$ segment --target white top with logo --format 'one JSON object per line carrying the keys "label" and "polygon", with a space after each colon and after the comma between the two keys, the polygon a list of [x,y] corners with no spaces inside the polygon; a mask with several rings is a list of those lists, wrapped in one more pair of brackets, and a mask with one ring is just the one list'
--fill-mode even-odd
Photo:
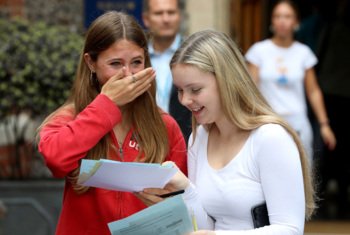
{"label": "white top with logo", "polygon": [[311,68],[317,63],[317,59],[309,47],[299,42],[295,41],[290,47],[286,48],[280,47],[273,43],[269,38],[260,42],[255,43],[248,51],[246,55],[246,60],[259,68],[259,89],[272,107],[276,112],[283,116],[287,116],[304,113],[306,115],[307,111],[304,88],[305,71],[310,68]]}

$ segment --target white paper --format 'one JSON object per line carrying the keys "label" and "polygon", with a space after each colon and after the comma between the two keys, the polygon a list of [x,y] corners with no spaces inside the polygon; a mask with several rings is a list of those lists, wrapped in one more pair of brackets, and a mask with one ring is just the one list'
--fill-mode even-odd
{"label": "white paper", "polygon": [[145,188],[163,188],[169,181],[177,171],[177,168],[171,165],[162,166],[159,164],[142,163],[132,162],[122,162],[103,159],[99,160],[88,160],[82,159],[81,168],[78,183],[79,183],[85,186],[89,186],[113,190],[131,192],[137,192],[141,191]]}

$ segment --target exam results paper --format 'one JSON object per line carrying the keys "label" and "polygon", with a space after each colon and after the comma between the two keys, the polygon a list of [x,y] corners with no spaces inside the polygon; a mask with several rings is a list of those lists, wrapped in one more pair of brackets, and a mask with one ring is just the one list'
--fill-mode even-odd
{"label": "exam results paper", "polygon": [[181,235],[185,235],[193,231],[193,225],[190,218],[187,208],[183,200],[181,194],[167,199],[161,202],[147,208],[124,219],[109,223],[108,226],[110,231],[112,235]]}

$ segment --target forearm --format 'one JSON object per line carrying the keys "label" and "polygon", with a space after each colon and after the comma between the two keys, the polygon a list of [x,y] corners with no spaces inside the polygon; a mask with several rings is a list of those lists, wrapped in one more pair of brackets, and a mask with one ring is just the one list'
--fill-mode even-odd
{"label": "forearm", "polygon": [[298,228],[289,226],[287,225],[282,225],[275,224],[271,225],[256,229],[252,230],[236,231],[216,231],[215,234],[218,235],[282,235],[280,234],[287,235],[304,235],[303,231],[299,230]]}
{"label": "forearm", "polygon": [[208,215],[203,206],[199,196],[194,185],[191,182],[188,187],[185,189],[185,193],[183,194],[183,198],[185,202],[189,212],[190,216],[194,216],[198,229],[201,229],[214,230],[214,222],[212,218]]}
{"label": "forearm", "polygon": [[79,164],[79,160],[84,157],[91,148],[95,146],[102,137],[106,135],[121,118],[120,112],[107,97],[99,96],[79,114],[75,117],[59,114],[45,125],[40,132],[39,150],[44,157],[47,165],[56,177],[63,177],[69,172],[77,168]]}
{"label": "forearm", "polygon": [[305,80],[305,86],[306,94],[312,109],[316,117],[319,124],[322,125],[328,124],[328,118],[325,106],[323,97],[322,92],[318,84],[314,69],[312,68],[311,68],[306,71]]}
{"label": "forearm", "polygon": [[324,101],[322,93],[320,89],[316,89],[312,91],[308,98],[312,109],[315,115],[317,120],[320,125],[324,125],[328,124],[329,120],[328,117],[324,103]]}

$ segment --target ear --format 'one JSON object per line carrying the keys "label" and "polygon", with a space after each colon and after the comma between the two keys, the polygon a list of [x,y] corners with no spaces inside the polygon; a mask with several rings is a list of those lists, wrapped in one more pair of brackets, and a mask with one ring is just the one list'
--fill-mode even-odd
{"label": "ear", "polygon": [[95,72],[95,63],[92,59],[90,55],[87,53],[85,53],[84,56],[84,60],[87,65],[92,72]]}
{"label": "ear", "polygon": [[296,24],[294,28],[294,32],[295,32],[299,31],[300,27],[299,23],[297,24]]}
{"label": "ear", "polygon": [[150,26],[149,21],[149,13],[148,12],[144,12],[143,14],[142,12],[142,17],[144,25],[148,28],[149,28],[149,24]]}

